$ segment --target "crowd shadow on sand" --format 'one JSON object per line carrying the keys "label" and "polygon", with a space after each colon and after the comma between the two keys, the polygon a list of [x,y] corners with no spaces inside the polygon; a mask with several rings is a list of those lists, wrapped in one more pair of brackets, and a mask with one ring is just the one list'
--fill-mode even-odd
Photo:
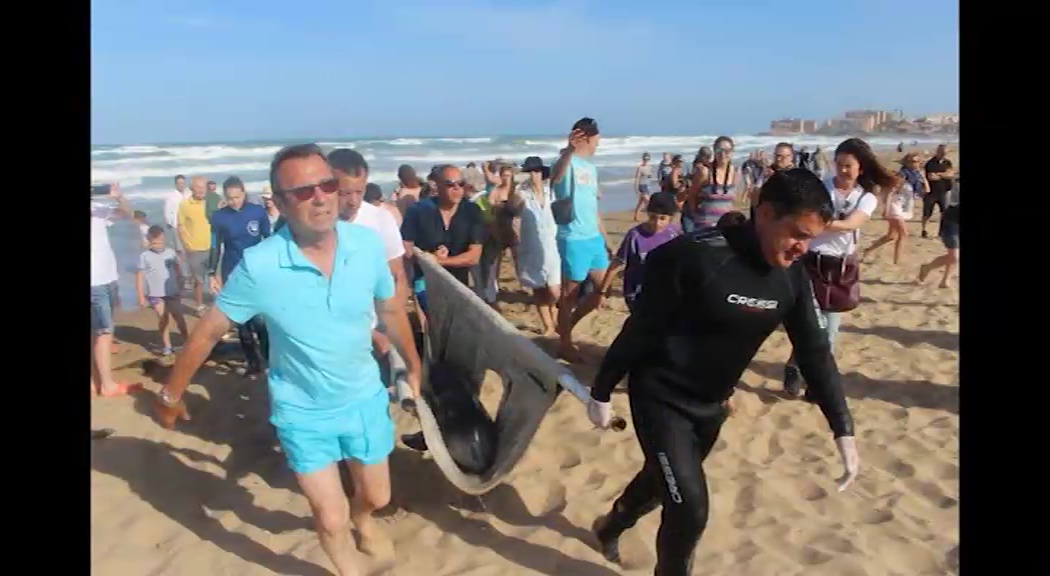
{"label": "crowd shadow on sand", "polygon": [[[221,343],[193,378],[193,382],[203,386],[208,390],[209,399],[187,390],[185,399],[192,421],[176,423],[177,431],[211,444],[229,447],[230,452],[221,464],[230,482],[235,482],[253,473],[272,488],[298,490],[294,477],[285,464],[283,457],[276,449],[277,445],[276,435],[268,420],[268,392],[264,376],[252,380],[239,374],[236,369],[242,368],[239,343]],[[139,364],[144,376],[159,384],[165,383],[171,364],[156,360],[145,360]],[[154,419],[153,394],[145,391],[135,394],[134,406],[137,412]],[[134,327],[118,326],[116,331],[125,342],[136,343],[153,334]]]}
{"label": "crowd shadow on sand", "polygon": [[[234,346],[229,357],[215,353],[192,380],[208,389],[208,398],[188,390],[184,396],[192,421],[176,423],[177,431],[210,444],[228,446],[230,451],[224,461],[199,452],[134,438],[110,438],[104,452],[95,453],[95,468],[100,472],[123,478],[142,499],[198,536],[246,560],[282,574],[330,574],[319,566],[288,556],[277,555],[246,536],[225,530],[221,524],[205,515],[202,508],[231,510],[243,521],[273,533],[312,528],[309,519],[285,513],[272,517],[270,512],[252,507],[250,492],[236,481],[254,473],[271,487],[300,491],[280,452],[272,427],[267,421],[268,404],[265,380],[249,380],[237,374],[239,350]],[[528,569],[549,575],[612,576],[618,573],[595,563],[572,558],[550,548],[500,534],[485,521],[463,517],[461,511],[488,512],[512,526],[540,526],[589,544],[590,532],[569,522],[558,508],[540,517],[530,514],[513,487],[502,485],[480,499],[464,495],[447,483],[435,464],[414,451],[397,448],[390,458],[394,500],[387,511],[399,508],[422,516],[446,533],[454,534],[469,544],[493,550],[501,556]],[[155,359],[138,362],[144,376],[159,384],[166,381],[171,366]],[[128,343],[142,345],[155,339],[155,333],[130,326],[118,326],[118,337]],[[144,391],[134,394],[134,409],[154,420],[154,393]],[[208,461],[226,470],[225,479],[180,463],[175,453],[198,462]],[[165,489],[173,483],[195,488],[173,502]],[[440,494],[430,491],[421,499],[419,486],[442,487]],[[160,485],[147,481],[159,474],[168,479]]]}
{"label": "crowd shadow on sand", "polygon": [[[959,391],[957,387],[939,384],[924,380],[879,380],[854,371],[842,373],[841,378],[846,397],[858,399],[875,399],[898,405],[904,408],[917,407],[944,411],[955,414],[959,413]],[[586,385],[590,384],[596,375],[607,347],[584,342],[576,342],[586,361],[568,365],[579,380]],[[919,342],[932,343],[930,339],[945,347],[957,344],[957,335],[945,332],[919,331],[919,336],[903,336],[908,330],[877,327],[868,332],[885,337],[889,334],[902,338],[904,346],[912,346]],[[778,384],[783,381],[784,364],[753,360],[747,369]],[[758,394],[764,401],[792,399],[777,387],[776,389],[752,386],[740,381],[738,388]],[[537,345],[552,354],[556,344],[537,339]],[[620,382],[613,393],[626,393],[626,382]]]}
{"label": "crowd shadow on sand", "polygon": [[908,349],[925,343],[951,352],[958,352],[959,334],[941,330],[930,330],[911,328],[903,328],[895,326],[880,326],[860,327],[852,325],[842,325],[840,331],[863,335],[873,335],[885,339],[895,341]]}
{"label": "crowd shadow on sand", "polygon": [[159,512],[184,527],[201,540],[209,542],[249,563],[259,565],[279,574],[294,574],[308,576],[329,576],[330,572],[315,564],[295,557],[276,553],[246,535],[227,530],[217,519],[209,516],[206,510],[232,512],[241,521],[271,533],[278,534],[310,528],[309,523],[301,517],[281,511],[265,510],[254,505],[252,496],[247,489],[231,481],[183,463],[177,455],[199,464],[209,462],[222,467],[217,458],[196,451],[138,438],[114,436],[92,448],[92,467],[95,471],[124,480],[135,494]]}
{"label": "crowd shadow on sand", "polygon": [[[945,411],[954,414],[959,414],[959,391],[957,387],[939,384],[923,380],[877,380],[856,372],[842,373],[842,383],[846,396],[850,398],[879,400],[906,408],[914,407]],[[752,361],[748,369],[758,375],[778,383],[782,382],[784,369],[782,364],[759,361]],[[778,387],[773,389],[749,385],[740,381],[737,385],[739,389],[754,393],[764,402],[791,399]]]}
{"label": "crowd shadow on sand", "polygon": [[[390,456],[391,476],[393,484],[391,509],[399,509],[419,515],[445,533],[454,535],[468,544],[492,551],[509,561],[529,570],[552,576],[571,574],[577,576],[616,576],[618,572],[599,564],[570,557],[557,550],[512,536],[504,535],[483,520],[464,517],[462,512],[486,512],[510,525],[520,527],[544,527],[560,534],[565,538],[579,540],[591,546],[591,532],[569,522],[562,513],[564,504],[541,516],[530,514],[514,487],[502,484],[480,498],[461,493],[447,482],[436,465],[414,451],[398,448]],[[428,487],[426,498],[418,498],[420,485]]]}

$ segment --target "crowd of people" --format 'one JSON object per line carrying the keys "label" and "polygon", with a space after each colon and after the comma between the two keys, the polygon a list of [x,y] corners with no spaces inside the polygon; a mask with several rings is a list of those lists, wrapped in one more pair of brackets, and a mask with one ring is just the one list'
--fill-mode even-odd
{"label": "crowd of people", "polygon": [[[572,338],[573,327],[602,304],[620,273],[629,317],[603,359],[591,390],[588,418],[601,429],[611,422],[610,390],[626,377],[633,421],[646,462],[594,530],[602,553],[611,561],[619,561],[618,538],[642,516],[662,505],[656,575],[686,575],[707,520],[708,496],[702,465],[731,409],[728,401],[742,372],[774,329],[783,324],[795,347],[784,374],[784,389],[821,406],[846,469],[839,489],[849,486],[859,467],[852,422],[832,354],[842,315],[857,307],[861,263],[882,246],[895,242],[894,262],[899,260],[914,202],[923,203],[923,237],[934,207],[940,207],[940,236],[947,254],[920,267],[919,280],[943,266],[945,287],[959,254],[959,179],[942,145],[924,167],[916,154],[904,155],[900,171],[887,170],[864,141],[851,137],[837,147],[830,162],[825,154],[778,143],[771,162],[758,150],[739,166],[733,165],[734,140],[723,136],[699,150],[688,173],[679,155],[666,154],[654,170],[647,152],[635,172],[636,225],[613,247],[599,211],[600,177],[592,158],[602,141],[597,121],[586,117],[572,125],[565,147],[551,166],[532,156],[517,166],[501,160],[459,166],[437,165],[422,179],[407,164],[398,170],[398,184],[389,203],[369,177],[368,161],[352,148],[325,151],[313,144],[284,147],[274,156],[262,205],[247,202],[242,180],[232,175],[218,187],[204,178],[177,176],[164,210],[164,225],[149,225],[142,214],[143,248],[135,274],[138,303],[156,311],[161,354],[178,354],[154,405],[159,422],[167,428],[188,417],[182,394],[215,345],[231,330],[237,330],[251,377],[265,372],[271,398],[271,420],[284,454],[311,508],[322,547],[342,576],[360,573],[348,529],[357,527],[361,552],[388,557],[393,549],[371,517],[391,498],[387,457],[394,448],[394,427],[378,362],[393,349],[405,360],[411,393],[420,394],[421,365],[414,331],[426,330],[427,282],[414,258],[430,258],[498,311],[500,262],[509,254],[519,283],[531,292],[543,335],[558,338],[558,355],[572,363],[583,360]],[[110,364],[117,269],[106,227],[115,218],[136,216],[116,185],[112,188],[113,205],[92,204],[92,395],[118,396],[131,388],[113,380]],[[889,229],[857,257],[859,230],[881,204]],[[199,321],[189,333],[179,303],[183,290],[190,289]],[[346,461],[354,493],[348,500],[336,467]],[[172,320],[186,341],[181,349],[173,347],[168,330]],[[417,437],[403,440],[421,450]]]}

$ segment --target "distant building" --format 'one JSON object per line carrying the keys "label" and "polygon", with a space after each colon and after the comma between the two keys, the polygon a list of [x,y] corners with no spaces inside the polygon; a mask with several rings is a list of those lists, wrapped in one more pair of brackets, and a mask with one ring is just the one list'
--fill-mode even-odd
{"label": "distant building", "polygon": [[818,127],[817,121],[797,118],[785,119],[775,120],[770,122],[770,132],[777,133],[812,133],[817,131]]}
{"label": "distant building", "polygon": [[955,113],[953,114],[939,114],[926,116],[917,120],[920,123],[924,123],[936,125],[940,125],[959,124],[959,115]]}

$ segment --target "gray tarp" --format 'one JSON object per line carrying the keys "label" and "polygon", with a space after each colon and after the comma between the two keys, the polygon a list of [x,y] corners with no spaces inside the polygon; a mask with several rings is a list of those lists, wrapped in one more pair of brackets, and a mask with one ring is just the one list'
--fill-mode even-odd
{"label": "gray tarp", "polygon": [[566,378],[575,383],[568,369],[553,359],[439,265],[415,248],[416,259],[425,275],[427,302],[427,333],[422,354],[425,365],[436,362],[450,363],[467,372],[477,382],[481,382],[487,369],[501,374],[504,390],[495,419],[498,432],[498,443],[493,465],[480,476],[462,472],[449,455],[437,422],[425,399],[430,393],[425,372],[423,380],[423,397],[418,404],[419,419],[431,455],[449,481],[467,494],[483,494],[498,485],[520,460],[557,395],[560,381],[564,385]]}

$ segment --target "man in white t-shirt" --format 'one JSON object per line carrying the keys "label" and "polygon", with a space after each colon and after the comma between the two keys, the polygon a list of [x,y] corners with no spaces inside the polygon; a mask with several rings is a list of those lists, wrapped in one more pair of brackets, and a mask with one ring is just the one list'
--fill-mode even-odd
{"label": "man in white t-shirt", "polygon": [[183,260],[183,248],[177,232],[178,222],[178,208],[182,201],[188,197],[188,192],[186,188],[186,179],[184,175],[180,174],[175,177],[174,182],[175,188],[166,195],[164,201],[164,217],[165,223],[168,229],[168,236],[173,239],[175,249],[180,266],[182,266]]}
{"label": "man in white t-shirt", "polygon": [[[830,257],[845,259],[854,255],[859,243],[860,229],[870,218],[879,203],[874,193],[867,192],[858,184],[847,190],[838,188],[834,176],[825,179],[824,183],[831,197],[835,216],[822,233],[814,238],[809,245],[808,252]],[[794,362],[793,352],[785,368],[784,387],[789,394],[798,395],[800,388],[800,373]],[[841,313],[821,311],[825,321],[828,338],[833,352],[841,321]]]}
{"label": "man in white t-shirt", "polygon": [[117,286],[118,272],[116,258],[111,245],[108,230],[114,219],[129,218],[133,213],[119,190],[119,184],[112,184],[110,198],[116,201],[117,205],[93,202],[91,206],[91,293],[92,369],[91,373],[92,395],[99,394],[105,397],[125,395],[130,387],[114,381],[112,374],[111,357],[113,342],[113,309],[119,298]]}
{"label": "man in white t-shirt", "polygon": [[[343,148],[331,151],[328,155],[327,159],[339,183],[339,215],[340,219],[367,227],[378,234],[383,244],[390,269],[395,281],[396,296],[403,299],[407,298],[408,288],[403,262],[404,246],[398,226],[393,216],[387,211],[362,201],[367,183],[368,169],[367,162],[360,153],[352,149]],[[377,330],[377,317],[373,316],[373,344],[376,355],[382,357],[391,349],[386,337]]]}

